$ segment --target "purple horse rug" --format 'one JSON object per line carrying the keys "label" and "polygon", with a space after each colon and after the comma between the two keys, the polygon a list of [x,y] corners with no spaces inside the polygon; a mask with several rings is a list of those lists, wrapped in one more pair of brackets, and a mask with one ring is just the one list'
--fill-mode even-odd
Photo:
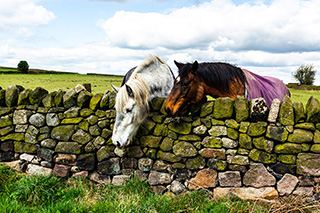
{"label": "purple horse rug", "polygon": [[287,95],[291,96],[290,92],[284,83],[280,80],[276,78],[268,76],[261,76],[253,73],[245,69],[242,69],[245,74],[247,82],[247,99],[249,100],[262,97],[264,98],[269,108],[270,108],[273,99],[277,98],[281,100],[282,101],[284,96]]}

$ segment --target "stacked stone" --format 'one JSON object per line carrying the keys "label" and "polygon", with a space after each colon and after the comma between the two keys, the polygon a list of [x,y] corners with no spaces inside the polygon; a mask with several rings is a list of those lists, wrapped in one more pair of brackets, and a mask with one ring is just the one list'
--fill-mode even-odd
{"label": "stacked stone", "polygon": [[216,196],[231,194],[236,195],[244,199],[273,198],[280,195],[312,193],[313,185],[319,182],[317,178],[320,174],[320,102],[312,96],[304,109],[302,103],[292,103],[288,96],[282,101],[275,99],[269,109],[262,98],[249,101],[240,96],[235,100],[228,98],[221,98],[205,103],[197,109],[193,109],[192,114],[176,118],[167,118],[164,111],[165,99],[160,98],[152,100],[150,115],[140,128],[133,144],[125,149],[119,149],[112,144],[111,139],[113,125],[116,113],[114,107],[115,94],[108,91],[104,94],[91,94],[80,86],[65,92],[61,91],[49,93],[43,89],[25,90],[19,86],[13,86],[5,90],[0,90],[0,136],[1,144],[0,161],[9,161],[13,167],[31,173],[53,174],[60,176],[85,176],[99,183],[123,184],[132,174],[146,181],[159,193],[169,190],[176,194],[182,193],[189,189],[213,188]]}

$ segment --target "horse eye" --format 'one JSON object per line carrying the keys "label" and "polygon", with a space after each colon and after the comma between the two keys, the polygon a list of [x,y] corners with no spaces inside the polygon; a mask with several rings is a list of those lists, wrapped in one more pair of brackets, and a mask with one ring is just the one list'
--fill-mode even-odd
{"label": "horse eye", "polygon": [[132,111],[132,109],[126,109],[126,113],[131,113]]}

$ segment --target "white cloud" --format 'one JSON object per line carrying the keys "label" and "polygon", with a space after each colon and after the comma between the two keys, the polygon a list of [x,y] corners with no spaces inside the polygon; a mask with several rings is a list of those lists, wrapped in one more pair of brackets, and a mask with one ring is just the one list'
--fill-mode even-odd
{"label": "white cloud", "polygon": [[53,20],[55,16],[53,13],[41,6],[37,5],[38,0],[12,0],[6,1],[2,0],[0,3],[0,30],[3,30],[5,28],[17,27],[32,26],[36,26],[46,24]]}
{"label": "white cloud", "polygon": [[320,49],[320,14],[317,10],[320,6],[320,1],[316,0],[307,1],[299,0],[275,0],[269,6],[261,3],[253,4],[244,4],[237,6],[228,0],[214,0],[209,3],[204,3],[193,7],[177,9],[167,14],[153,13],[143,13],[120,11],[116,13],[113,17],[101,23],[101,26],[105,31],[109,40],[115,45],[132,48],[153,48],[161,46],[172,49],[188,48],[190,47],[205,48],[209,45],[213,45],[214,48],[218,50],[230,49],[235,50],[260,50],[272,52],[311,51]]}

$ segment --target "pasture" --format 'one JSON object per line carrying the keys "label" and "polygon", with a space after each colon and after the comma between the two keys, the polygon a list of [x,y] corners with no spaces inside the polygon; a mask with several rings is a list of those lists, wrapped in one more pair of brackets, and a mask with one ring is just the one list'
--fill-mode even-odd
{"label": "pasture", "polygon": [[[103,93],[107,90],[112,90],[110,85],[113,84],[116,86],[120,86],[122,81],[123,76],[101,75],[91,75],[69,74],[10,74],[6,74],[2,73],[0,76],[0,87],[5,89],[12,85],[20,85],[27,89],[34,89],[37,87],[42,87],[50,92],[57,91],[60,89],[66,91],[74,87],[78,84],[91,83],[92,87],[92,93]],[[320,101],[320,90],[303,90],[289,89],[291,93],[291,98],[292,102],[302,102],[305,106],[310,96],[314,96],[316,98]]]}

